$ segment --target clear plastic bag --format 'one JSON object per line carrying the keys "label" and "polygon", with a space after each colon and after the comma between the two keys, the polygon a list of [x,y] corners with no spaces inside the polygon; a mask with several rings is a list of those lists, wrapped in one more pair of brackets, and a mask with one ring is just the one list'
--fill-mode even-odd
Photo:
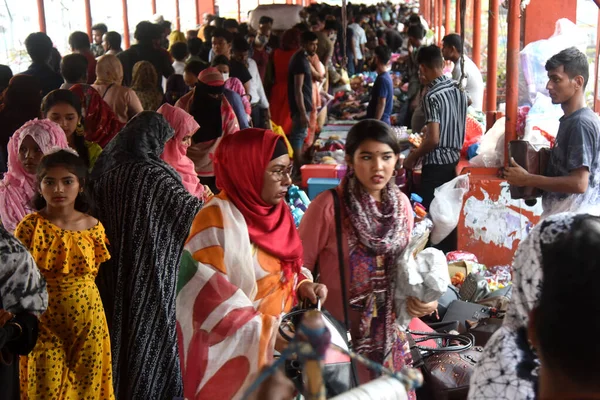
{"label": "clear plastic bag", "polygon": [[496,121],[492,128],[481,138],[479,147],[477,151],[477,155],[469,161],[470,165],[477,167],[485,167],[490,168],[502,166],[504,161],[504,145],[505,123],[505,118],[503,117]]}
{"label": "clear plastic bag", "polygon": [[431,243],[435,245],[439,243],[447,237],[456,227],[458,223],[463,204],[464,196],[469,191],[469,175],[460,175],[451,181],[435,189],[435,196],[430,207],[430,214],[433,221],[434,225],[430,238]]}

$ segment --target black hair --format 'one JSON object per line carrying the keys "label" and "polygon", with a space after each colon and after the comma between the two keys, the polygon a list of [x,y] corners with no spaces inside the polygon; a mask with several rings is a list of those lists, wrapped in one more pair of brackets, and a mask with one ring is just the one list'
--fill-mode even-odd
{"label": "black hair", "polygon": [[13,73],[10,67],[6,65],[0,65],[0,91],[4,91],[4,89],[8,87],[10,80],[13,76]]}
{"label": "black hair", "polygon": [[273,24],[274,21],[273,18],[272,18],[268,16],[261,16],[259,20],[259,25],[266,24]]}
{"label": "black hair", "polygon": [[421,19],[419,15],[417,14],[411,14],[408,19],[409,24],[419,25],[420,27],[421,23]]}
{"label": "black hair", "polygon": [[575,47],[570,47],[553,56],[546,62],[545,69],[549,72],[563,66],[564,68],[564,72],[568,75],[570,79],[574,79],[577,76],[582,76],[584,79],[582,90],[583,91],[587,85],[589,78],[589,64],[586,55],[580,51]]}
{"label": "black hair", "polygon": [[297,30],[301,33],[305,32],[310,31],[310,27],[304,23],[302,22],[295,24],[292,29],[296,29]]}
{"label": "black hair", "polygon": [[238,26],[238,33],[242,36],[256,36],[256,32],[253,30],[251,30],[247,23],[243,23]]}
{"label": "black hair", "polygon": [[26,39],[25,42],[26,49],[31,59],[35,63],[47,63],[50,59],[53,45],[51,40],[45,33],[41,32],[31,33]]}
{"label": "black hair", "polygon": [[[76,176],[83,191],[76,198],[74,207],[78,212],[87,213],[91,208],[91,198],[87,189],[88,167],[83,158],[65,150],[60,150],[43,157],[37,169],[37,176],[38,188],[41,184],[43,179],[49,169],[59,167],[64,167],[71,173]],[[38,191],[33,200],[33,205],[36,210],[41,210],[45,208],[47,204],[45,199]]]}
{"label": "black hair", "polygon": [[223,24],[223,28],[226,29],[231,29],[233,28],[238,29],[239,25],[237,21],[234,19],[226,19]]}
{"label": "black hair", "polygon": [[339,24],[334,20],[328,20],[325,22],[325,26],[324,29],[327,30],[331,30],[338,31],[339,29]]}
{"label": "black hair", "polygon": [[114,31],[110,31],[105,34],[106,36],[106,40],[112,49],[121,49],[122,37],[119,33]]}
{"label": "black hair", "polygon": [[148,43],[161,38],[163,33],[163,29],[161,26],[152,23],[148,21],[143,21],[138,23],[135,30],[134,37],[139,43]]}
{"label": "black hair", "polygon": [[458,52],[458,53],[462,55],[463,51],[463,42],[461,36],[455,33],[447,35],[442,39],[443,44],[443,47],[449,47],[447,48],[454,47]]}
{"label": "black hair", "polygon": [[62,58],[60,65],[60,72],[66,82],[71,84],[75,83],[79,83],[87,80],[87,75],[88,61],[86,57],[80,54],[75,53],[73,54],[69,54]]}
{"label": "black hair", "polygon": [[104,34],[108,32],[108,29],[105,23],[99,23],[92,26],[92,31],[99,31],[103,33],[101,34]]}
{"label": "black hair", "polygon": [[77,51],[86,50],[90,50],[90,39],[87,33],[79,31],[74,31],[69,37],[69,44],[72,50],[79,50]]}
{"label": "black hair", "polygon": [[225,19],[221,17],[216,17],[214,20],[215,24],[214,25],[217,29],[221,29],[223,28]]}
{"label": "black hair", "polygon": [[301,33],[301,43],[304,44],[316,41],[318,40],[318,37],[314,32],[310,31],[306,31]]}
{"label": "black hair", "polygon": [[232,43],[233,39],[233,34],[230,32],[222,28],[216,28],[212,35],[212,38],[222,38],[228,43]]}
{"label": "black hair", "polygon": [[191,56],[198,56],[202,50],[203,44],[202,40],[198,38],[190,38],[187,43],[187,50]]}
{"label": "black hair", "polygon": [[169,21],[165,20],[158,24],[162,29],[164,31],[166,29],[167,29],[171,30],[172,26],[172,23]]}
{"label": "black hair", "polygon": [[174,59],[178,61],[181,61],[185,59],[188,53],[188,44],[187,44],[183,42],[176,42],[171,45],[171,47],[170,52]]}
{"label": "black hair", "polygon": [[197,76],[204,70],[208,67],[207,64],[201,61],[194,60],[187,63],[186,64],[184,68],[184,72],[187,72]]}
{"label": "black hair", "polygon": [[600,217],[583,214],[574,217],[570,229],[550,245],[541,244],[542,256],[543,280],[539,304],[534,314],[534,326],[540,352],[546,365],[553,370],[560,371],[583,389],[599,388],[598,376],[600,371],[597,361],[600,357],[600,346],[587,346],[585,351],[573,351],[573,348],[565,338],[573,334],[572,327],[564,321],[566,314],[575,321],[586,320],[586,331],[593,337],[600,332],[600,320],[589,317],[600,309],[600,293],[597,289],[596,285],[600,276],[600,259],[593,256],[600,246]]}
{"label": "black hair", "polygon": [[374,53],[377,57],[382,63],[388,65],[386,64],[390,61],[392,54],[392,52],[390,48],[386,46],[378,46],[374,51]]}
{"label": "black hair", "polygon": [[[82,112],[82,107],[80,99],[74,93],[69,90],[63,89],[58,89],[50,92],[43,98],[41,106],[41,111],[45,119],[51,108],[58,104],[67,104],[73,107],[81,120],[81,124],[83,125]],[[86,165],[89,166],[89,152],[86,145],[84,136],[76,132],[72,134],[73,136],[73,140],[74,148],[82,159],[83,159]]]}
{"label": "black hair", "polygon": [[213,36],[214,32],[217,28],[209,25],[205,27],[203,32],[204,34],[205,40],[209,45],[211,42],[211,40]]}
{"label": "black hair", "polygon": [[417,55],[417,63],[421,65],[421,64],[431,69],[438,68],[443,68],[444,64],[444,60],[440,48],[435,45],[431,45],[429,46],[421,47]]}
{"label": "black hair", "polygon": [[421,25],[412,25],[414,26],[410,26],[407,32],[407,36],[410,37],[415,38],[419,40],[423,40],[425,37],[426,33],[424,27]]}
{"label": "black hair", "polygon": [[228,58],[227,57],[223,55],[219,55],[214,58],[213,59],[210,66],[215,67],[219,65],[225,65],[230,66],[230,62]]}
{"label": "black hair", "polygon": [[244,37],[238,35],[234,38],[232,46],[232,51],[237,53],[241,53],[249,51],[250,47],[249,43],[248,42]]}
{"label": "black hair", "polygon": [[393,151],[397,156],[400,152],[400,146],[396,136],[391,129],[390,126],[378,120],[372,119],[368,119],[360,122],[353,126],[347,135],[346,146],[346,155],[353,157],[355,153],[363,142],[367,140],[372,140],[389,145]]}

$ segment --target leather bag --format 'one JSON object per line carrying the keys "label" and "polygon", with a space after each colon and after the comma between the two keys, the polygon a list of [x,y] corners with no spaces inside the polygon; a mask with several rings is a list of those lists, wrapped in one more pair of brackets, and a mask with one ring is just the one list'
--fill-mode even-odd
{"label": "leather bag", "polygon": [[[550,157],[550,148],[545,148],[537,149],[527,141],[521,140],[516,140],[509,143],[509,155],[518,164],[531,174],[540,175],[545,175],[546,168]],[[543,191],[537,188],[529,187],[519,187],[510,185],[511,198],[515,199],[534,200],[542,195]]]}

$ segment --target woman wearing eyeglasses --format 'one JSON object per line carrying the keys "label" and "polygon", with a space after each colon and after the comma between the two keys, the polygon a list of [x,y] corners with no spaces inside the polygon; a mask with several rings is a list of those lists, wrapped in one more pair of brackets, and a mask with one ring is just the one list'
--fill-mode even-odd
{"label": "woman wearing eyeglasses", "polygon": [[319,296],[323,302],[327,295],[326,286],[312,282],[311,274],[302,267],[303,248],[289,209],[284,199],[291,182],[291,162],[284,139],[268,130],[248,129],[224,137],[217,148],[214,159],[215,174],[220,193],[211,199],[195,218],[183,255],[179,275],[177,299],[177,320],[180,355],[183,368],[184,398],[214,398],[225,399],[238,398],[263,366],[271,362],[280,316],[291,309],[296,300],[306,299],[315,304]]}

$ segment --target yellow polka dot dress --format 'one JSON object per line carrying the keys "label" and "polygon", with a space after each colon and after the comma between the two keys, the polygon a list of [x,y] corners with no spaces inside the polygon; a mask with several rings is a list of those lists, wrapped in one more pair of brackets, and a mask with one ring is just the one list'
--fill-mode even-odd
{"label": "yellow polka dot dress", "polygon": [[38,340],[34,349],[28,356],[21,359],[21,399],[114,399],[112,380],[110,341],[105,314],[95,280],[100,264],[110,258],[107,248],[104,227],[99,223],[93,228],[83,231],[70,231],[59,228],[36,212],[25,217],[15,231],[15,235],[29,250],[46,280],[49,298],[49,307],[40,320]]}

